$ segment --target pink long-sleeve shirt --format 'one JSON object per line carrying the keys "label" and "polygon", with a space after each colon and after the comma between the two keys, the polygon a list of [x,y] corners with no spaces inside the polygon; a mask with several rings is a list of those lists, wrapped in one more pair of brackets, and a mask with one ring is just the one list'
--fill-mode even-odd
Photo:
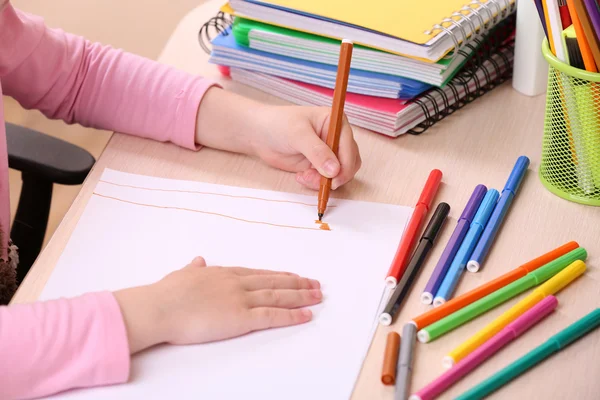
{"label": "pink long-sleeve shirt", "polygon": [[[0,232],[0,258],[6,260],[9,231],[8,167],[2,95],[13,96],[24,108],[40,110],[46,117],[98,128],[128,133],[165,142],[169,141],[185,148],[197,149],[194,137],[198,108],[205,91],[215,83],[131,54],[89,42],[79,37],[46,27],[42,19],[16,10],[5,0],[0,0]],[[126,330],[119,306],[111,292],[100,292],[75,298],[21,305],[0,307],[0,399],[31,398],[52,394],[72,388],[121,383],[128,380],[130,357]]]}

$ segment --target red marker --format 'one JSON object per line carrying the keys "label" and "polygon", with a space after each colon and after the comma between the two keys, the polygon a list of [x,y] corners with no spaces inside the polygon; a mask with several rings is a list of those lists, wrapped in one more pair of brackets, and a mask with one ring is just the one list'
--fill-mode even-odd
{"label": "red marker", "polygon": [[416,241],[432,202],[438,190],[442,178],[442,174],[441,170],[433,169],[429,176],[406,229],[402,236],[399,246],[387,275],[386,281],[389,287],[395,287],[402,276],[406,267]]}
{"label": "red marker", "polygon": [[561,18],[561,21],[563,29],[565,29],[572,25],[569,9],[567,5],[567,1],[565,0],[558,0],[559,10]]}

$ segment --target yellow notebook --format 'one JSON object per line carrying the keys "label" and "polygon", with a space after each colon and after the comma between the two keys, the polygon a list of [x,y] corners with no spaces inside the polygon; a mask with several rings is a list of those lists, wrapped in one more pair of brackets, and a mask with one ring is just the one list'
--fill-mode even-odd
{"label": "yellow notebook", "polygon": [[[479,5],[469,0],[376,0],[351,2],[346,0],[230,0],[230,6],[236,15],[298,30],[339,39],[347,38],[364,45],[413,57],[437,61],[460,43],[470,39],[473,29],[479,30],[483,22],[488,29],[514,10],[515,0],[480,0]],[[440,25],[444,26],[446,30],[435,27]]]}

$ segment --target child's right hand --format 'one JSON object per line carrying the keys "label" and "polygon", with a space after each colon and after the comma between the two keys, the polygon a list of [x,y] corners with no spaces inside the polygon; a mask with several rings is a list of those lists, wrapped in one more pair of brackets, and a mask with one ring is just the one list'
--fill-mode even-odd
{"label": "child's right hand", "polygon": [[253,331],[299,324],[308,322],[312,316],[310,310],[301,308],[319,303],[322,298],[319,282],[288,273],[232,267],[207,267],[203,257],[197,257],[187,266],[170,274],[155,284],[116,291],[115,296],[121,308],[127,331],[131,354],[160,343],[185,344],[202,343],[236,337]]}

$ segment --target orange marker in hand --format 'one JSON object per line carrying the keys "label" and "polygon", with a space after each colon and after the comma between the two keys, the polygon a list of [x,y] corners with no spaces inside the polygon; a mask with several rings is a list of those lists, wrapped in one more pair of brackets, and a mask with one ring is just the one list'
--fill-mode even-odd
{"label": "orange marker in hand", "polygon": [[[352,56],[353,44],[350,40],[344,39],[341,45],[336,81],[332,105],[332,111],[326,143],[337,157],[344,112],[344,106]],[[332,179],[322,176],[321,179],[318,200],[318,219],[321,221],[325,212],[329,198],[331,187]]]}

